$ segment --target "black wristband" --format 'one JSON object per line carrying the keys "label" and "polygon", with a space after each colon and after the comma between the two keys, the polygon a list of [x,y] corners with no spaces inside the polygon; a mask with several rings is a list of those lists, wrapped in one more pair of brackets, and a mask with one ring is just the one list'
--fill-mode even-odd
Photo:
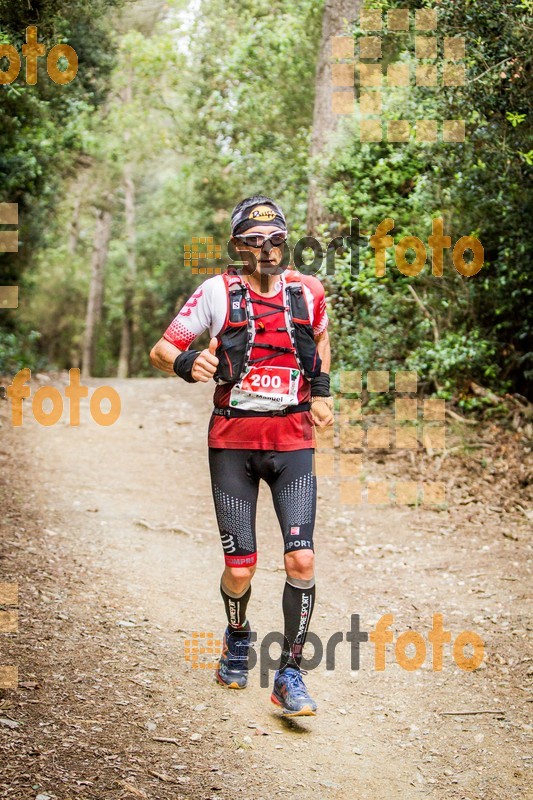
{"label": "black wristband", "polygon": [[187,351],[180,353],[176,358],[173,365],[174,372],[180,377],[189,383],[198,382],[193,378],[191,373],[194,362],[201,352],[194,350],[187,350]]}
{"label": "black wristband", "polygon": [[330,375],[325,372],[320,372],[320,374],[314,378],[311,379],[311,393],[312,397],[330,397]]}

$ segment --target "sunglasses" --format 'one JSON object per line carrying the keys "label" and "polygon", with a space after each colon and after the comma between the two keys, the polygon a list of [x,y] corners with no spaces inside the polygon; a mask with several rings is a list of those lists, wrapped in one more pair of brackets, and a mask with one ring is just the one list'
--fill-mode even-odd
{"label": "sunglasses", "polygon": [[277,232],[269,235],[269,236],[262,234],[250,234],[236,235],[234,237],[239,243],[251,248],[261,248],[266,242],[270,242],[273,247],[278,247],[287,241],[287,232]]}

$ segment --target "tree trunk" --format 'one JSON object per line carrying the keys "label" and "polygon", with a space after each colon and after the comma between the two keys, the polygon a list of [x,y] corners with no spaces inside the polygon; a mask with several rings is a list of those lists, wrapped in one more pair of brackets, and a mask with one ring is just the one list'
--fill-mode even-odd
{"label": "tree trunk", "polygon": [[[126,127],[124,134],[124,139],[126,158],[123,170],[123,179],[125,210],[125,224],[127,251],[127,264],[125,280],[122,330],[119,360],[117,374],[118,378],[127,378],[130,374],[134,317],[134,299],[136,279],[136,238],[135,215],[135,189],[132,164],[128,159],[130,132]],[[132,86],[133,82],[131,68],[129,78],[123,92],[123,102],[126,106],[132,102],[133,94]]]}
{"label": "tree trunk", "polygon": [[103,301],[103,293],[105,266],[107,259],[108,250],[112,219],[112,215],[109,207],[98,208],[92,258],[91,277],[86,316],[86,321],[82,357],[82,377],[88,377],[92,376],[97,328],[100,321]]}
{"label": "tree trunk", "polygon": [[[332,37],[340,35],[349,35],[346,23],[353,23],[359,14],[361,0],[326,0],[323,15],[321,41],[317,64],[315,83],[315,96],[310,156],[313,161],[323,154],[338,123],[338,116],[332,113],[332,97],[333,93],[331,63],[332,57]],[[310,236],[315,232],[317,226],[325,217],[319,193],[317,177],[312,175],[309,185],[307,219],[307,231]]]}
{"label": "tree trunk", "polygon": [[125,215],[127,250],[127,270],[125,284],[122,331],[119,361],[117,374],[119,378],[129,378],[131,358],[133,331],[134,297],[136,278],[136,239],[135,216],[135,188],[130,164],[126,164],[124,170]]}
{"label": "tree trunk", "polygon": [[78,171],[78,176],[73,188],[74,199],[68,239],[68,255],[73,257],[78,246],[80,225],[80,215],[83,201],[85,197],[88,177],[85,170],[83,168]]}
{"label": "tree trunk", "polygon": [[68,253],[71,257],[74,255],[76,250],[79,236],[79,221],[82,197],[81,196],[81,192],[77,192],[75,197],[70,226],[68,244]]}

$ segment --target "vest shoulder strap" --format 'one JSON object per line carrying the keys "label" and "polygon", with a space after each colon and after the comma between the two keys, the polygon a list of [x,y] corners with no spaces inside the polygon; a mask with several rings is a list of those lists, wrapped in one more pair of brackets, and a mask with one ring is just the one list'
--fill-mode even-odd
{"label": "vest shoulder strap", "polygon": [[239,275],[226,272],[222,275],[227,291],[231,288],[240,287],[244,285],[243,279]]}
{"label": "vest shoulder strap", "polygon": [[284,282],[285,280],[286,285],[290,286],[294,285],[298,285],[303,287],[303,283],[301,274],[294,270],[286,270],[283,274]]}

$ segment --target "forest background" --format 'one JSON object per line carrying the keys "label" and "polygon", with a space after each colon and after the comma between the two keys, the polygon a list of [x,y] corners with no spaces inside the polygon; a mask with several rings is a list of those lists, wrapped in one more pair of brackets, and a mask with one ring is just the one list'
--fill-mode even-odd
{"label": "forest background", "polygon": [[[202,262],[218,269],[229,261],[226,252],[230,209],[244,196],[261,192],[276,198],[288,215],[291,245],[310,234],[325,246],[334,236],[348,237],[352,217],[361,224],[360,271],[352,274],[349,251],[338,251],[334,274],[317,273],[325,283],[331,320],[335,375],[342,369],[417,370],[423,390],[455,402],[463,411],[475,411],[508,393],[527,395],[533,369],[529,339],[532,301],[530,221],[532,153],[530,122],[532,0],[442,0],[438,2],[370,2],[364,8],[410,10],[410,32],[381,31],[382,63],[405,62],[415,69],[414,13],[418,8],[438,8],[439,66],[444,37],[465,38],[466,85],[390,87],[383,91],[383,119],[422,119],[465,119],[466,141],[421,143],[412,131],[409,142],[360,142],[360,113],[341,115],[332,113],[331,37],[353,33],[358,54],[361,4],[353,0],[181,0],[125,2],[110,0],[0,0],[0,41],[22,49],[27,25],[35,25],[47,51],[57,42],[72,45],[80,58],[76,79],[64,86],[50,80],[42,57],[36,85],[26,85],[24,65],[16,81],[0,87],[0,201],[19,204],[18,253],[0,253],[0,285],[19,285],[19,308],[0,311],[0,374],[10,375],[26,365],[35,371],[81,367],[86,375],[151,376],[148,353],[182,303],[205,277],[184,266],[184,247],[195,237],[211,236],[222,249],[221,259]],[[388,249],[386,276],[378,277],[368,239],[387,216],[395,220],[394,241],[411,234],[427,243],[433,218],[441,217],[453,244],[462,236],[476,236],[484,246],[485,264],[478,274],[466,278],[455,269],[448,249],[442,278],[432,276],[430,261],[417,277],[401,275]]]}

